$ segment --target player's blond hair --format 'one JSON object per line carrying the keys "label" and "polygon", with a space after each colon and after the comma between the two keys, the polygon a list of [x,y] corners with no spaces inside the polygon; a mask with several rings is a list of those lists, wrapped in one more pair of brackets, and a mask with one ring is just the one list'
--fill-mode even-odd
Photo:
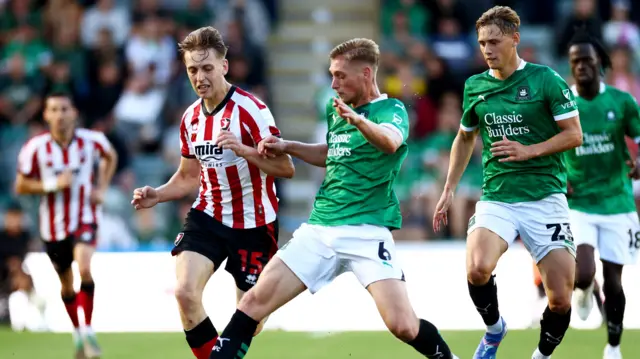
{"label": "player's blond hair", "polygon": [[511,8],[507,6],[495,6],[485,12],[484,12],[476,22],[476,31],[485,26],[496,25],[503,34],[512,34],[519,31],[520,19],[517,13]]}
{"label": "player's blond hair", "polygon": [[205,51],[211,49],[215,50],[216,53],[219,58],[223,58],[226,56],[228,48],[225,44],[221,34],[218,30],[210,26],[202,27],[189,33],[178,45],[180,56],[184,62],[184,55],[186,52],[197,51]]}
{"label": "player's blond hair", "polygon": [[340,56],[344,57],[348,61],[359,61],[371,65],[376,69],[379,63],[380,53],[378,44],[373,40],[365,38],[354,38],[338,45],[330,51],[329,58],[332,60]]}

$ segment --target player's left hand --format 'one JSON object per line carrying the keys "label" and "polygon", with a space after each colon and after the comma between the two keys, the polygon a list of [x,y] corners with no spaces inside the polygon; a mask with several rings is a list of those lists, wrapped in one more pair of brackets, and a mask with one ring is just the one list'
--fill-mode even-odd
{"label": "player's left hand", "polygon": [[341,99],[338,97],[333,98],[333,106],[339,116],[346,120],[350,124],[355,126],[359,124],[359,123],[363,121],[363,117],[359,115]]}
{"label": "player's left hand", "polygon": [[516,141],[512,141],[503,136],[502,140],[492,143],[492,146],[490,150],[493,156],[505,156],[505,158],[499,159],[499,162],[504,162],[525,161],[530,159],[534,157],[529,147],[522,144]]}
{"label": "player's left hand", "polygon": [[639,158],[635,160],[627,160],[626,163],[627,165],[630,169],[628,173],[628,177],[633,179],[636,180],[640,179],[640,167],[638,164],[638,160],[639,162],[640,158]]}
{"label": "player's left hand", "polygon": [[245,157],[248,153],[249,147],[241,143],[238,139],[232,132],[223,130],[220,132],[216,141],[216,145],[225,149],[232,150],[237,156],[241,157]]}
{"label": "player's left hand", "polygon": [[91,192],[90,200],[91,204],[95,205],[99,205],[103,203],[105,197],[106,191],[102,189],[93,189],[92,194]]}

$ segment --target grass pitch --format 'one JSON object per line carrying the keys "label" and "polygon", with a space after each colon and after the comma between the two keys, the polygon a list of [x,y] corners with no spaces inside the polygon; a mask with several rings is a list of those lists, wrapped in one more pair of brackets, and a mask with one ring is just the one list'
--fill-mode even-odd
{"label": "grass pitch", "polygon": [[[409,359],[424,358],[411,348],[395,339],[392,335],[384,332],[361,332],[316,334],[273,331],[267,331],[258,336],[252,344],[247,359],[388,359],[396,358]],[[104,351],[103,359],[129,359],[138,358],[161,359],[189,359],[193,358],[182,333],[99,333],[99,339]],[[0,329],[0,359],[69,359],[73,358],[70,334],[30,333],[15,333],[7,329]],[[605,343],[606,333],[604,329],[596,330],[569,330],[562,344],[554,354],[553,359],[601,359]],[[499,358],[508,359],[529,358],[537,343],[538,331],[533,330],[515,331],[510,331],[499,351]],[[455,353],[462,359],[470,359],[482,333],[475,331],[454,331],[442,333]],[[640,350],[640,331],[626,330],[623,335],[622,350],[625,358],[636,358]]]}

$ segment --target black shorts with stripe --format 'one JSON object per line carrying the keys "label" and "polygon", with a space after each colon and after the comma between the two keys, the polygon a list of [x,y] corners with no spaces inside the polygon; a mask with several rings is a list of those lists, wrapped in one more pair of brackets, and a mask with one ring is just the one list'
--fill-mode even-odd
{"label": "black shorts with stripe", "polygon": [[264,226],[247,229],[230,228],[200,210],[192,208],[187,215],[185,224],[182,231],[177,235],[172,252],[174,256],[183,251],[190,251],[198,253],[210,259],[218,270],[223,261],[227,259],[225,270],[233,276],[238,289],[246,291],[253,287],[264,267],[277,251],[278,225],[277,220]]}

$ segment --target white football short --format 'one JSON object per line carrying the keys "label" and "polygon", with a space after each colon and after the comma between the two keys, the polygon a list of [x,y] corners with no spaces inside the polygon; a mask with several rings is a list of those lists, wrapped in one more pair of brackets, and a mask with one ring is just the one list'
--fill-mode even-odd
{"label": "white football short", "polygon": [[537,201],[510,203],[491,201],[477,201],[476,206],[476,212],[469,222],[468,234],[472,233],[476,228],[485,228],[497,234],[510,245],[520,236],[526,248],[537,263],[547,255],[552,250],[560,248],[567,249],[575,258],[575,247],[571,230],[568,203],[564,194],[554,194]]}
{"label": "white football short", "polygon": [[345,272],[352,271],[365,288],[374,282],[387,279],[404,279],[403,273],[396,256],[395,244],[390,230],[384,227],[369,225],[347,225],[330,227],[304,223],[293,234],[293,238],[280,249],[276,254],[294,273],[307,287],[311,293],[315,293],[328,284],[339,275]]}
{"label": "white football short", "polygon": [[598,250],[601,259],[610,262],[621,265],[630,264],[635,264],[640,246],[640,225],[637,212],[608,215],[591,214],[575,210],[571,210],[570,215],[576,246],[581,245],[589,245]]}

